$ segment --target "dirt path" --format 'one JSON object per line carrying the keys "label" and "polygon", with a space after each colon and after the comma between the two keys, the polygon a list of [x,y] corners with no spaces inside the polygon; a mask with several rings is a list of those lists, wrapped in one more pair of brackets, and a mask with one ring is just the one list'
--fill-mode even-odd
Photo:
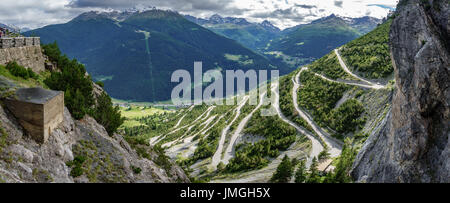
{"label": "dirt path", "polygon": [[351,72],[349,68],[347,67],[345,63],[341,57],[341,56],[338,49],[335,49],[335,53],[338,59],[341,66],[345,72],[358,79],[366,83],[374,89],[381,89],[385,88],[385,86],[373,83],[363,78],[362,78],[355,74]]}
{"label": "dirt path", "polygon": [[237,128],[232,136],[224,155],[222,161],[225,165],[228,164],[229,160],[234,156],[235,150],[234,152],[236,140],[238,139],[241,134],[241,133],[248,122],[253,115],[263,104],[264,97],[265,93],[260,95],[260,99],[259,103],[254,110],[243,119],[239,124]]}
{"label": "dirt path", "polygon": [[174,129],[178,127],[179,126],[186,115],[185,113],[179,120],[175,126],[172,128]]}
{"label": "dirt path", "polygon": [[[187,132],[188,132],[193,128],[195,123],[202,118],[203,118],[204,115],[212,111],[215,107],[216,106],[210,106],[210,107],[198,117],[192,122],[191,123],[173,130],[173,131],[170,132],[164,135],[161,135],[150,139],[150,145],[154,145],[159,142],[167,136],[177,132],[182,129],[187,128],[189,128]],[[187,115],[186,114],[192,110],[194,106],[193,105],[183,117]],[[182,119],[181,118],[178,122],[182,123],[181,122]],[[175,142],[173,141],[169,143],[173,144]],[[162,146],[168,146],[167,143]],[[174,141],[179,141],[177,140],[176,140]],[[185,135],[181,136],[182,137]]]}
{"label": "dirt path", "polygon": [[[215,107],[216,106],[210,106],[210,107],[192,122],[189,124],[180,128],[180,129],[188,127],[187,131],[181,136],[175,140],[164,144],[163,143],[162,147],[168,147],[178,142],[183,139],[189,133],[191,129],[197,125],[197,121],[203,121],[206,119],[207,119],[211,112]],[[172,134],[170,133],[168,134],[166,134],[166,136]]]}
{"label": "dirt path", "polygon": [[[202,124],[200,124],[205,126],[200,130],[201,131],[191,136],[184,139],[182,143],[178,144],[179,145],[171,146],[168,150],[167,148],[166,154],[173,159],[180,155],[184,158],[187,158],[193,155],[197,146],[199,142],[199,140],[193,141],[194,138],[199,134],[205,135],[209,130],[219,123],[219,122],[224,116],[217,117],[217,115],[214,115],[209,118]],[[217,120],[211,125],[210,125],[212,121]],[[204,137],[205,140],[208,135]]]}
{"label": "dirt path", "polygon": [[239,116],[241,112],[240,113],[241,108],[245,105],[249,98],[249,96],[245,96],[242,103],[237,107],[236,111],[237,111],[235,116],[234,118],[223,130],[220,138],[218,147],[215,153],[212,158],[211,164],[211,168],[212,166],[213,170],[216,170],[217,166],[218,165],[220,161],[222,156],[223,146],[225,142],[226,136],[230,127]]}
{"label": "dirt path", "polygon": [[329,148],[329,152],[331,157],[336,157],[340,155],[342,148],[343,142],[339,140],[333,138],[316,124],[308,114],[300,109],[298,103],[297,99],[298,97],[297,92],[300,87],[299,77],[302,72],[308,70],[308,68],[304,67],[299,72],[292,80],[294,84],[293,93],[292,91],[293,98],[293,102],[295,109],[298,113],[312,128],[317,135],[327,144]]}

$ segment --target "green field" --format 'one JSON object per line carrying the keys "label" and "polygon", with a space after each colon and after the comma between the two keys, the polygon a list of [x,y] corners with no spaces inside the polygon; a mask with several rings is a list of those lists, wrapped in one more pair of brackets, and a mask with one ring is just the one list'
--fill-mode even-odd
{"label": "green field", "polygon": [[120,107],[120,112],[122,116],[126,118],[125,122],[122,124],[121,128],[128,127],[133,127],[146,126],[146,124],[140,121],[140,117],[141,118],[158,114],[163,114],[171,111],[161,109],[159,108],[146,107],[136,106],[132,106],[128,107]]}
{"label": "green field", "polygon": [[169,111],[165,110],[164,110],[157,108],[153,108],[136,106],[132,106],[130,107],[122,107],[121,106],[120,111],[123,117],[130,119],[142,118],[143,117],[156,114],[161,114]]}

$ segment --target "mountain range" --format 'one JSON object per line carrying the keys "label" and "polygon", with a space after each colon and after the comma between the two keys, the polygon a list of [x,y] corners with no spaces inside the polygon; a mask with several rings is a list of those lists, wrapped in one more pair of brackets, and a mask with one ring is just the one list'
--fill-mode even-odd
{"label": "mountain range", "polygon": [[197,18],[192,16],[186,15],[185,18],[204,27],[229,38],[237,41],[245,46],[254,50],[258,50],[260,48],[265,46],[270,40],[275,38],[281,34],[281,30],[272,24],[268,21],[264,21],[261,23],[252,23],[243,18],[223,17],[219,15],[215,14],[208,19]]}
{"label": "mountain range", "polygon": [[51,43],[56,41],[63,52],[85,64],[86,68],[95,80],[103,82],[108,93],[114,98],[132,101],[165,101],[170,99],[170,94],[175,84],[170,82],[171,73],[179,69],[186,69],[192,74],[194,61],[203,61],[203,71],[211,70],[240,69],[245,70],[278,69],[281,75],[289,73],[296,68],[324,55],[333,49],[362,35],[375,27],[379,20],[368,17],[356,19],[338,17],[334,15],[317,20],[309,24],[301,25],[282,31],[268,21],[260,23],[253,23],[242,18],[222,17],[218,15],[213,15],[208,19],[204,19],[181,15],[177,12],[153,9],[145,11],[86,12],[64,24],[51,25],[24,33],[28,36],[40,36],[43,43]]}
{"label": "mountain range", "polygon": [[333,49],[369,32],[382,22],[381,19],[366,16],[359,18],[340,17],[333,14],[329,16],[312,21],[311,23],[298,25],[284,30],[281,30],[267,20],[260,23],[256,23],[250,22],[243,18],[223,17],[216,14],[207,19],[186,15],[185,18],[219,34],[235,40],[249,48],[264,55],[272,61],[277,61],[280,63],[284,63],[293,68],[306,64],[321,57]]}
{"label": "mountain range", "polygon": [[295,67],[309,63],[323,56],[332,50],[344,44],[361,36],[374,29],[377,25],[381,23],[380,19],[370,17],[354,18],[345,18],[334,15],[330,15],[330,16],[313,21],[308,24],[304,24],[283,30],[280,36],[270,41],[262,50],[263,54],[274,56],[272,57],[280,58],[287,63],[291,64]]}
{"label": "mountain range", "polygon": [[175,84],[171,82],[171,74],[177,69],[187,69],[192,76],[194,61],[203,61],[203,71],[214,69],[220,70],[229,69],[256,70],[278,68],[281,74],[289,73],[290,69],[282,63],[273,63],[263,56],[241,45],[237,42],[217,34],[203,27],[189,21],[176,12],[159,10],[149,10],[141,12],[111,13],[90,12],[82,14],[68,23],[48,26],[25,33],[25,35],[35,35],[40,36],[43,43],[57,42],[63,52],[85,64],[88,71],[96,80],[103,81],[106,89],[111,96],[119,99],[139,101],[164,101],[170,99],[170,93]]}

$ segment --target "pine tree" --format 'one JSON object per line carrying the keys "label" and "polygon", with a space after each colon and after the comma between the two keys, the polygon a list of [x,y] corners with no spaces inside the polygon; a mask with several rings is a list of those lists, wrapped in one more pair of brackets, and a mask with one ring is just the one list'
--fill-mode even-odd
{"label": "pine tree", "polygon": [[338,160],[338,162],[334,171],[334,181],[338,183],[348,183],[352,181],[351,177],[349,176],[349,172],[350,170],[357,153],[356,149],[352,146],[352,140],[348,139],[346,139],[343,147],[342,152]]}
{"label": "pine tree", "polygon": [[83,118],[86,113],[87,110],[84,104],[85,103],[84,99],[86,99],[84,97],[78,89],[74,90],[73,89],[66,91],[66,92],[64,96],[65,103],[68,109],[70,109],[74,118],[78,120]]}
{"label": "pine tree", "polygon": [[279,165],[276,172],[273,175],[271,179],[271,182],[278,183],[286,183],[290,181],[293,171],[292,163],[287,155],[285,155],[282,161]]}
{"label": "pine tree", "polygon": [[312,161],[312,163],[310,167],[310,171],[307,181],[306,179],[306,183],[320,183],[320,179],[319,172],[317,166],[318,168],[318,163],[316,157],[314,157]]}
{"label": "pine tree", "polygon": [[118,106],[113,107],[112,101],[110,97],[104,92],[97,98],[97,104],[95,108],[92,116],[95,118],[98,123],[105,127],[105,128],[110,136],[111,135],[116,132],[117,128],[121,125],[123,124],[124,120],[121,116]]}
{"label": "pine tree", "polygon": [[296,172],[295,177],[295,183],[301,183],[305,182],[307,178],[306,165],[305,161],[302,160],[300,163],[299,167]]}

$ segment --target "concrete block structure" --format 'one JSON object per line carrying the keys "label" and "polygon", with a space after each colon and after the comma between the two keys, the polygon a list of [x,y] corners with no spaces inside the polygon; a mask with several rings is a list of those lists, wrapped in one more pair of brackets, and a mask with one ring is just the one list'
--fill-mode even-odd
{"label": "concrete block structure", "polygon": [[31,137],[38,143],[45,143],[48,139],[52,131],[62,122],[64,118],[63,114],[64,110],[64,93],[59,91],[53,91],[40,88],[23,88],[17,90],[13,96],[5,100],[5,103],[7,107],[15,116]]}

